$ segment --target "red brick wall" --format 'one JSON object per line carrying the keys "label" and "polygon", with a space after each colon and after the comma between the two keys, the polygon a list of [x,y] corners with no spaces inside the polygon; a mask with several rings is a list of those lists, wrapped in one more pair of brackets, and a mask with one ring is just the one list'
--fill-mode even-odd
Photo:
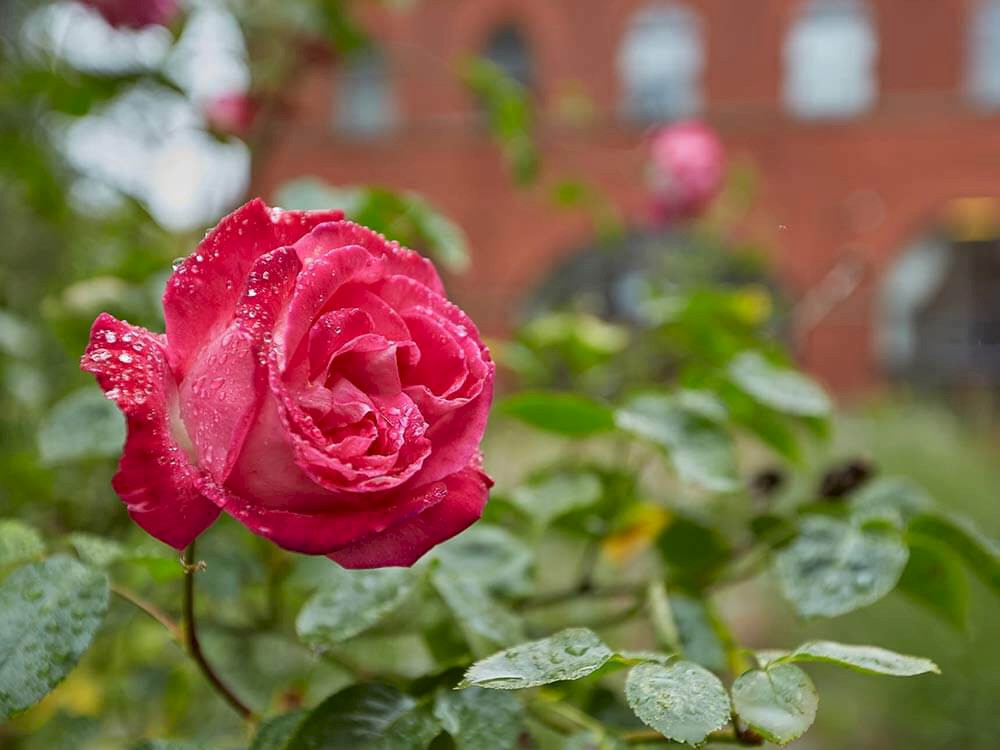
{"label": "red brick wall", "polygon": [[[808,123],[790,119],[780,107],[783,40],[800,0],[688,0],[703,20],[706,41],[705,118],[717,126],[733,156],[748,158],[760,174],[753,228],[773,249],[774,268],[794,296],[808,292],[845,254],[862,259],[868,269],[862,287],[807,335],[799,352],[804,365],[839,392],[856,392],[878,383],[878,368],[872,351],[873,311],[880,277],[909,240],[932,227],[944,202],[957,196],[1000,195],[1000,116],[977,111],[961,94],[972,0],[872,0],[879,39],[880,99],[872,112],[847,122]],[[489,32],[504,22],[515,22],[529,38],[535,57],[546,175],[577,175],[603,188],[628,215],[641,216],[645,209],[643,131],[618,119],[617,50],[631,13],[645,3],[635,0],[423,0],[406,12],[371,11],[366,21],[391,61],[401,123],[389,138],[371,141],[344,140],[329,128],[336,74],[333,66],[311,68],[300,80],[292,113],[257,181],[264,195],[286,179],[304,174],[320,176],[336,184],[377,183],[423,192],[468,231],[474,252],[473,268],[449,286],[488,333],[509,328],[520,297],[569,252],[585,243],[591,232],[585,218],[554,211],[539,193],[515,191],[498,153],[472,114],[472,103],[454,73],[458,61],[479,49]],[[582,126],[559,117],[559,98],[570,91],[584,93],[593,103],[593,116]]]}

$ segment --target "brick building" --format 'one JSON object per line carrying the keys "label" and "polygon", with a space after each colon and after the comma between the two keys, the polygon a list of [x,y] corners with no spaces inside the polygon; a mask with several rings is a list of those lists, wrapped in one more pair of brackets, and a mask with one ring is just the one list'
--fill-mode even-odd
{"label": "brick building", "polygon": [[426,195],[467,230],[475,254],[472,269],[449,284],[488,333],[509,327],[520,298],[593,233],[586,217],[554,211],[539,193],[517,191],[455,71],[458,60],[485,53],[530,87],[538,103],[546,174],[575,175],[601,186],[628,215],[643,215],[647,204],[643,139],[651,123],[698,115],[718,128],[731,155],[752,161],[760,184],[751,228],[773,251],[774,270],[794,298],[809,294],[848,258],[864,269],[858,287],[825,313],[802,340],[800,355],[805,366],[842,393],[873,386],[890,369],[919,374],[928,362],[943,362],[938,380],[997,379],[991,356],[1000,277],[995,239],[1000,213],[992,196],[1000,196],[1000,0],[420,0],[398,11],[370,10],[366,21],[378,43],[370,52],[340,64],[318,65],[305,72],[295,93],[294,111],[259,178],[264,195],[294,175],[316,175],[336,184],[375,183],[416,190]]}

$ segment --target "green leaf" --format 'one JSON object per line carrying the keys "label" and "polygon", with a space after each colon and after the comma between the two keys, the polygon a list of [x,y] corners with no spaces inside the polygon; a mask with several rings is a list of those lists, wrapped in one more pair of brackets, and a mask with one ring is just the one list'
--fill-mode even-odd
{"label": "green leaf", "polygon": [[680,406],[685,409],[715,422],[723,423],[729,418],[728,410],[722,400],[711,391],[695,389],[681,389],[675,395],[675,399]]}
{"label": "green leaf", "polygon": [[969,598],[969,583],[960,558],[946,546],[932,539],[916,534],[908,534],[909,558],[898,585],[900,591],[959,629],[964,629],[967,621]]}
{"label": "green leaf", "polygon": [[649,617],[657,643],[670,651],[677,651],[681,650],[680,637],[667,588],[661,580],[651,580],[647,586],[646,595]]}
{"label": "green leaf", "polygon": [[755,732],[769,741],[784,745],[803,735],[813,723],[818,707],[818,694],[811,680],[805,672],[791,664],[781,664],[765,669],[754,669],[739,676],[731,687],[735,712]]}
{"label": "green leaf", "polygon": [[464,82],[476,95],[485,108],[492,134],[499,144],[519,186],[531,184],[538,178],[539,158],[533,134],[533,112],[527,93],[522,85],[506,73],[501,67],[486,59],[471,59],[464,64],[462,73]]}
{"label": "green leaf", "polygon": [[615,655],[592,630],[585,628],[570,628],[544,639],[518,645],[476,662],[467,671],[460,687],[475,686],[496,689],[520,689],[538,686],[566,680],[576,680],[591,674],[606,664]]}
{"label": "green leaf", "polygon": [[691,596],[673,591],[670,596],[670,602],[679,637],[681,650],[686,658],[713,670],[723,670],[726,666],[726,657],[725,648],[716,629],[713,616],[704,602]]}
{"label": "green leaf", "polygon": [[137,745],[133,746],[133,750],[216,750],[210,746],[197,741],[189,740],[176,740],[157,739],[153,740],[146,740]]}
{"label": "green leaf", "polygon": [[350,748],[354,750],[423,750],[442,729],[429,706],[388,685],[370,683],[350,686],[326,699],[308,715],[287,743],[284,750],[316,750],[320,748]]}
{"label": "green leaf", "polygon": [[457,620],[472,645],[477,646],[483,641],[488,649],[509,645],[523,639],[524,635],[523,626],[519,618],[489,596],[486,589],[477,579],[445,566],[440,566],[431,573],[431,580],[435,588]]}
{"label": "green leaf", "polygon": [[674,573],[672,579],[698,584],[707,583],[712,577],[731,557],[731,547],[727,540],[717,528],[682,515],[674,515],[658,538],[657,545],[664,560]]}
{"label": "green leaf", "polygon": [[696,746],[705,741],[709,734],[725,726],[730,720],[731,708],[729,698],[720,680],[708,670],[692,662],[679,661],[665,666],[652,663],[638,665],[629,672],[625,688],[626,699],[633,712],[645,723],[669,739]]}
{"label": "green leaf", "polygon": [[680,478],[713,491],[730,491],[737,487],[735,450],[730,434],[714,420],[682,406],[678,400],[663,394],[643,394],[630,399],[614,415],[619,428],[651,441],[667,452]]}
{"label": "green leaf", "polygon": [[359,186],[333,187],[316,178],[308,177],[293,180],[281,185],[275,197],[279,205],[302,210],[341,208],[348,218],[381,233],[387,238],[424,253],[448,269],[457,272],[464,271],[469,265],[468,242],[464,231],[421,196],[411,192]]}
{"label": "green leaf", "polygon": [[582,437],[613,429],[615,425],[614,412],[604,404],[584,396],[574,394],[557,392],[528,391],[516,394],[500,401],[494,409],[499,413],[509,415],[541,430],[570,437]]}
{"label": "green leaf", "polygon": [[1000,545],[980,532],[966,519],[941,513],[918,515],[909,523],[908,532],[934,539],[948,546],[963,559],[971,570],[996,593],[1000,595]]}
{"label": "green leaf", "polygon": [[830,641],[811,641],[802,644],[790,653],[773,661],[772,665],[794,662],[823,662],[847,667],[857,671],[871,674],[895,676],[914,676],[929,673],[941,674],[935,662],[925,658],[900,654],[889,650],[873,646],[844,644]]}
{"label": "green leaf", "polygon": [[523,725],[521,703],[512,693],[471,687],[461,691],[443,691],[438,693],[433,711],[444,730],[453,738],[456,750],[479,750],[486,748],[493,750],[513,750],[518,747],[518,741]]}
{"label": "green leaf", "polygon": [[793,370],[775,365],[756,352],[749,351],[738,355],[731,361],[728,368],[729,376],[737,386],[761,403],[780,412],[801,416],[827,416],[831,410],[830,400],[821,387],[807,377]]}
{"label": "green leaf", "polygon": [[519,486],[511,493],[510,500],[541,528],[548,526],[552,521],[569,512],[594,505],[602,496],[602,483],[597,475],[587,472],[573,472],[565,471],[547,476],[536,482]]}
{"label": "green leaf", "polygon": [[501,527],[480,522],[461,534],[436,548],[433,554],[445,566],[461,571],[463,575],[474,579],[491,594],[510,597],[521,597],[530,594],[534,589],[532,574],[534,563],[534,553],[524,542]]}
{"label": "green leaf", "polygon": [[128,557],[125,547],[116,541],[87,533],[75,532],[69,535],[68,540],[78,555],[84,562],[99,568],[106,568],[121,559]]}
{"label": "green leaf", "polygon": [[260,725],[249,750],[285,750],[288,742],[303,723],[307,715],[307,711],[296,711],[267,719]]}
{"label": "green leaf", "polygon": [[898,582],[907,561],[908,551],[898,534],[889,530],[862,528],[823,515],[808,515],[800,523],[800,533],[792,542],[776,553],[775,566],[784,595],[803,617],[834,617],[873,603],[889,593]]}
{"label": "green leaf", "polygon": [[42,423],[38,435],[38,445],[42,462],[47,465],[84,459],[114,456],[120,454],[124,440],[124,420],[115,404],[107,400],[98,388],[86,388],[74,392],[57,403]]}
{"label": "green leaf", "polygon": [[900,477],[879,477],[867,483],[851,496],[850,503],[852,514],[856,519],[879,518],[886,518],[903,522],[909,521],[912,517],[933,507],[933,501],[925,490],[908,478]]}
{"label": "green leaf", "polygon": [[45,546],[41,536],[36,529],[16,519],[1,519],[0,524],[0,568],[24,562],[41,557],[45,552]]}
{"label": "green leaf", "polygon": [[16,569],[0,586],[0,677],[0,721],[38,701],[54,688],[72,669],[91,642],[107,611],[109,592],[108,581],[103,573],[64,556],[55,557]]}
{"label": "green leaf", "polygon": [[333,587],[320,591],[307,601],[296,619],[296,632],[301,640],[312,647],[328,648],[353,637],[373,627],[400,606],[414,588],[416,578],[409,569],[386,568],[360,571],[344,571],[336,576]]}

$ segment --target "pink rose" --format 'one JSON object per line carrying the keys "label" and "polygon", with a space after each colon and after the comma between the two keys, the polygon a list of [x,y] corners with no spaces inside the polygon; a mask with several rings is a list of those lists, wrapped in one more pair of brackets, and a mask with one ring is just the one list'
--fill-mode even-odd
{"label": "pink rose", "polygon": [[204,106],[205,117],[209,125],[219,132],[236,135],[242,135],[249,131],[256,117],[258,110],[257,102],[246,94],[237,92],[215,97],[208,101]]}
{"label": "pink rose", "polygon": [[481,469],[479,447],[492,398],[494,365],[470,318],[446,299],[442,284],[430,261],[331,211],[300,212],[269,209],[258,198],[226,217],[176,269],[163,296],[167,334],[156,334],[103,314],[96,320],[82,365],[126,415],[128,434],[114,486],[135,521],[153,536],[179,549],[188,544],[224,511],[258,534],[291,551],[326,555],[347,568],[410,565],[429,549],[466,528],[482,514],[491,480]]}
{"label": "pink rose", "polygon": [[651,190],[653,194],[653,215],[658,224],[668,224],[700,215],[724,187],[725,155],[723,145],[712,129],[696,120],[664,126],[653,135],[651,143]]}
{"label": "pink rose", "polygon": [[84,4],[98,11],[104,18],[108,24],[116,28],[140,29],[153,25],[168,25],[179,11],[179,0],[79,0]]}

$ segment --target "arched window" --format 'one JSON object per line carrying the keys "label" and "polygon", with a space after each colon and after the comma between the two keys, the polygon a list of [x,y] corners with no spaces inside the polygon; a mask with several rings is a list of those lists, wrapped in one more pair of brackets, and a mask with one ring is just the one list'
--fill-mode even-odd
{"label": "arched window", "polygon": [[509,76],[526,88],[531,89],[535,84],[535,73],[529,43],[523,34],[516,26],[508,24],[500,27],[490,35],[483,50],[483,56],[497,66]]}
{"label": "arched window", "polygon": [[810,0],[804,7],[786,39],[784,51],[785,67],[784,100],[789,111],[803,118],[840,118],[853,116],[870,108],[876,101],[878,91],[876,65],[878,53],[878,40],[873,20],[866,3],[861,0]]}
{"label": "arched window", "polygon": [[350,57],[344,64],[337,82],[337,90],[334,125],[337,130],[354,136],[367,137],[381,135],[391,130],[397,122],[397,112],[390,77],[390,71],[385,57],[377,47],[369,46]]}
{"label": "arched window", "polygon": [[969,58],[966,82],[969,95],[978,104],[985,107],[1000,107],[1000,0],[981,0],[971,15],[969,31]]}
{"label": "arched window", "polygon": [[674,4],[659,4],[646,7],[635,14],[628,25],[618,56],[618,67],[623,93],[623,108],[625,116],[640,122],[656,122],[687,117],[697,113],[702,104],[701,75],[704,64],[704,47],[699,19],[693,12],[682,6]]}

